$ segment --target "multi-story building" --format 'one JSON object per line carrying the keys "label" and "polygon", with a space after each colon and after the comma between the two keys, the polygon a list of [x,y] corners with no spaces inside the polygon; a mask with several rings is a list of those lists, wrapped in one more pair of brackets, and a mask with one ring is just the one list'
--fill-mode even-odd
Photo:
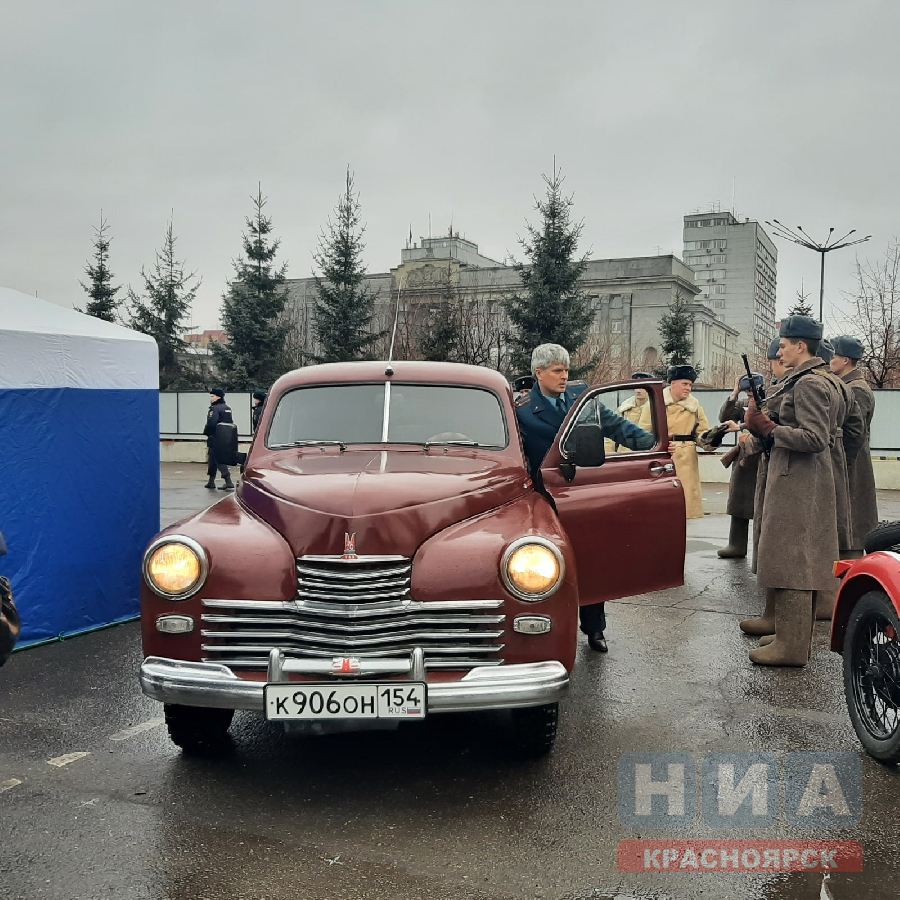
{"label": "multi-story building", "polygon": [[[703,381],[723,384],[732,371],[738,332],[723,321],[695,281],[693,272],[679,258],[669,255],[636,258],[588,260],[580,282],[580,291],[589,298],[595,313],[588,347],[612,363],[605,371],[630,372],[631,368],[654,368],[661,358],[659,322],[674,298],[682,296],[693,319],[694,358],[703,368]],[[379,329],[391,331],[397,302],[401,303],[395,340],[401,355],[414,351],[414,344],[407,342],[416,320],[443,299],[451,296],[468,300],[474,325],[473,345],[480,343],[483,353],[472,360],[504,368],[504,336],[508,326],[502,301],[523,290],[516,268],[481,255],[476,244],[455,234],[422,240],[402,250],[400,264],[388,272],[368,275],[365,283],[376,297],[376,317]],[[308,353],[314,354],[315,279],[288,280],[290,313]]]}
{"label": "multi-story building", "polygon": [[738,220],[731,212],[710,211],[693,213],[684,217],[683,239],[684,245],[683,260],[693,270],[700,292],[709,302],[713,311],[740,334],[738,341],[742,352],[757,354],[764,352],[775,332],[777,249],[760,224],[749,219]]}

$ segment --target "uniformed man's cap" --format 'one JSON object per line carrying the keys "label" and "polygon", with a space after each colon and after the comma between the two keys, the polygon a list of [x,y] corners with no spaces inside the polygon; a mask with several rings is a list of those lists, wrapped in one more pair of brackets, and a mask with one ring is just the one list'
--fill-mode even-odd
{"label": "uniformed man's cap", "polygon": [[252,395],[253,399],[262,401],[266,400],[267,396],[266,392],[260,391],[255,391]]}
{"label": "uniformed man's cap", "polygon": [[854,360],[860,360],[864,355],[864,348],[861,342],[855,337],[848,335],[842,335],[832,339],[831,343],[834,349],[834,354]]}
{"label": "uniformed man's cap", "polygon": [[667,381],[670,383],[676,380],[682,380],[686,379],[695,382],[698,376],[696,371],[691,365],[682,365],[678,366],[669,366],[667,373]]}
{"label": "uniformed man's cap", "polygon": [[224,398],[225,394],[224,390],[220,388],[214,388],[210,390],[210,394],[216,396],[220,398]]}
{"label": "uniformed man's cap", "polygon": [[780,349],[780,338],[776,337],[772,341],[769,346],[767,353],[767,360],[774,360],[778,358],[778,353]]}
{"label": "uniformed man's cap", "polygon": [[632,373],[631,380],[650,379],[654,377],[652,374],[646,372],[641,371]]}
{"label": "uniformed man's cap", "polygon": [[534,385],[535,379],[533,375],[521,375],[513,379],[513,391],[529,391]]}
{"label": "uniformed man's cap", "polygon": [[782,320],[779,332],[779,337],[806,340],[821,340],[823,335],[823,325],[811,317],[802,315],[792,315]]}
{"label": "uniformed man's cap", "polygon": [[823,339],[820,344],[816,355],[828,363],[830,363],[834,356],[834,347],[828,339]]}

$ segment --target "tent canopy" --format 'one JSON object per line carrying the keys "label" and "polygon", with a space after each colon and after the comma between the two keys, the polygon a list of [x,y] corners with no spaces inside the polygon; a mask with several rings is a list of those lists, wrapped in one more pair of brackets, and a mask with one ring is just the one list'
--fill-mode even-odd
{"label": "tent canopy", "polygon": [[148,336],[0,286],[0,440],[5,451],[0,456],[0,525],[10,552],[0,560],[0,573],[9,576],[22,618],[21,644],[69,635],[132,617],[138,613],[141,553],[159,527],[159,482],[158,367],[156,343]]}

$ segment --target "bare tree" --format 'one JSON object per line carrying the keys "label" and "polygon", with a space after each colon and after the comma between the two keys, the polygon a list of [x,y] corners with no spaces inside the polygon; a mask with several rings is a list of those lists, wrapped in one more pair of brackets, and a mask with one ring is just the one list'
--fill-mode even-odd
{"label": "bare tree", "polygon": [[871,384],[877,389],[900,385],[900,267],[900,242],[896,237],[889,245],[882,260],[876,263],[856,261],[857,286],[855,291],[844,293],[854,308],[848,322],[848,330],[855,331],[861,339],[864,349],[863,361]]}

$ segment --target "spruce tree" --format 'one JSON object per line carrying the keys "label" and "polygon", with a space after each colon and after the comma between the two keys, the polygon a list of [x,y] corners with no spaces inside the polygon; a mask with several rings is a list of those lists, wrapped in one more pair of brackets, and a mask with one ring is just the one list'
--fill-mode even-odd
{"label": "spruce tree", "polygon": [[693,365],[698,374],[702,368],[691,362],[693,351],[692,335],[693,327],[693,316],[688,310],[688,303],[679,291],[668,305],[668,312],[660,319],[658,327],[661,338],[661,349],[663,356],[661,363],[655,370],[655,374],[665,378],[668,366]]}
{"label": "spruce tree", "polygon": [[159,356],[160,390],[174,389],[192,386],[194,380],[182,364],[179,354],[187,348],[182,336],[186,330],[186,322],[201,282],[190,284],[196,277],[196,272],[185,273],[184,261],[176,260],[173,227],[171,219],[167,226],[163,247],[156,254],[156,260],[150,274],[142,266],[141,275],[144,282],[144,296],[140,295],[128,286],[129,327],[155,338]]}
{"label": "spruce tree", "polygon": [[788,315],[795,315],[812,316],[813,312],[812,304],[809,303],[809,295],[803,293],[802,288],[796,292],[796,299],[793,306],[788,310]]}
{"label": "spruce tree", "polygon": [[114,275],[109,268],[109,251],[111,240],[107,235],[108,225],[101,212],[100,226],[94,228],[95,235],[94,240],[93,264],[89,263],[84,268],[89,280],[88,284],[79,282],[90,298],[84,309],[79,311],[109,322],[115,322],[121,301],[117,296],[121,286],[113,286]]}
{"label": "spruce tree", "polygon": [[345,187],[334,210],[334,219],[330,218],[320,237],[314,260],[321,274],[314,274],[317,293],[314,327],[322,354],[311,357],[317,362],[331,362],[364,359],[370,354],[373,345],[382,335],[371,330],[374,317],[374,296],[364,284],[366,269],[362,261],[364,226],[360,226],[360,206],[358,193],[354,193],[354,180],[348,166]]}
{"label": "spruce tree", "polygon": [[234,261],[235,277],[224,294],[220,315],[223,329],[228,336],[228,343],[215,343],[212,349],[224,388],[234,390],[249,390],[266,387],[291,367],[286,348],[288,327],[282,319],[287,295],[285,287],[286,262],[276,269],[273,262],[281,241],[271,239],[272,221],[263,213],[266,202],[259,185],[257,196],[252,197],[253,214],[245,220],[247,229],[243,236],[244,256]]}
{"label": "spruce tree", "polygon": [[553,177],[542,176],[547,188],[544,200],[535,199],[535,208],[542,220],[538,228],[526,222],[527,236],[519,240],[529,262],[515,265],[525,291],[503,302],[514,330],[509,336],[512,364],[516,372],[530,371],[531,353],[537,345],[550,342],[560,344],[572,354],[585,342],[594,316],[589,299],[578,290],[578,282],[586,266],[586,257],[575,257],[584,222],[573,223],[570,216],[574,198],[562,194],[563,178],[554,161]]}

